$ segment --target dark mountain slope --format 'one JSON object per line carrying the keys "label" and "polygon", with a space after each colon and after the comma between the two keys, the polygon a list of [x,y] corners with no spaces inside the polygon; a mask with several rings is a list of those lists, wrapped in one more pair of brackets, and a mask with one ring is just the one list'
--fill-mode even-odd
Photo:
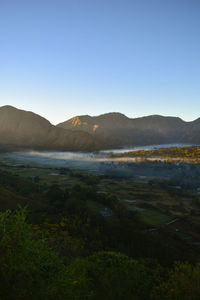
{"label": "dark mountain slope", "polygon": [[77,116],[63,123],[58,124],[57,126],[65,129],[78,130],[82,130],[92,134],[105,141],[108,140],[115,146],[128,145],[139,145],[173,143],[200,143],[200,121],[197,120],[193,122],[186,122],[179,118],[175,117],[167,117],[155,115],[139,118],[131,119],[120,113],[110,113],[95,117],[87,116]]}
{"label": "dark mountain slope", "polygon": [[45,149],[68,150],[84,150],[97,149],[102,146],[99,141],[95,140],[97,139],[86,132],[66,130],[54,126],[48,121],[44,118],[34,113],[21,110],[15,108],[11,106],[4,106],[0,108],[0,147],[3,148],[14,149],[20,148]]}
{"label": "dark mountain slope", "polygon": [[196,119],[196,120],[192,122],[188,122],[187,131],[185,133],[184,139],[188,141],[188,143],[193,143],[200,144],[200,118]]}

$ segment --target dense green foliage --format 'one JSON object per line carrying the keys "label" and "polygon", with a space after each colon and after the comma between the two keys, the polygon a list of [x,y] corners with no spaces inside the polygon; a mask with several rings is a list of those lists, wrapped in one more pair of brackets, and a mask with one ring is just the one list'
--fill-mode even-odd
{"label": "dense green foliage", "polygon": [[187,263],[176,263],[174,268],[168,272],[166,280],[160,283],[160,286],[154,288],[154,295],[155,299],[166,300],[172,299],[181,300],[196,300],[200,298],[200,264],[193,266]]}
{"label": "dense green foliage", "polygon": [[0,214],[0,234],[1,238],[0,243],[0,295],[2,299],[43,299],[55,295],[56,289],[60,287],[56,285],[57,277],[61,276],[63,265],[61,261],[53,250],[49,248],[44,237],[39,239],[35,238],[33,227],[26,223],[26,214],[24,209],[18,209],[13,214],[10,210]]}
{"label": "dense green foliage", "polygon": [[[0,205],[1,209],[0,218],[0,299],[31,299],[104,300],[144,300],[199,299],[200,287],[200,279],[199,254],[198,250],[164,227],[152,232],[137,212],[127,209],[126,205],[113,194],[109,193],[98,193],[97,188],[99,181],[98,177],[87,174],[71,173],[71,178],[75,178],[76,184],[68,186],[53,182],[42,182],[34,177],[28,179],[0,170]],[[112,213],[109,217],[105,217],[100,213],[106,206]],[[150,200],[149,190],[155,188],[155,182],[149,182],[146,186]],[[62,175],[71,171],[61,170]],[[116,179],[112,179],[112,187]],[[177,196],[174,191],[173,196]],[[23,208],[19,208],[19,203]]]}
{"label": "dense green foliage", "polygon": [[199,265],[193,266],[187,263],[177,263],[173,269],[169,270],[161,268],[155,261],[147,260],[134,260],[122,254],[113,252],[100,252],[88,257],[84,258],[69,259],[68,257],[60,257],[50,246],[51,241],[44,234],[38,233],[34,226],[26,223],[26,211],[23,209],[19,209],[14,212],[8,211],[0,214],[0,297],[3,299],[68,299],[72,300],[101,299],[115,300],[130,299],[136,300],[165,299],[199,299],[200,287],[200,269]]}

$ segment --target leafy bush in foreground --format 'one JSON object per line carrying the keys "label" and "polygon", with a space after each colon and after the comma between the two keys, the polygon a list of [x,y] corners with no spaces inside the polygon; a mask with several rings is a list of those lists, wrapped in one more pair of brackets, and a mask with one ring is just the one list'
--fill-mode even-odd
{"label": "leafy bush in foreground", "polygon": [[[150,299],[151,290],[159,276],[160,270],[155,264],[151,269],[147,262],[139,261],[131,259],[123,254],[111,252],[100,252],[85,259],[77,259],[69,266],[68,270],[72,279],[69,291],[73,289],[75,298],[68,298],[71,299],[75,299],[80,300],[84,299],[107,300],[126,299],[139,300],[145,300]],[[82,297],[86,294],[86,298]]]}
{"label": "leafy bush in foreground", "polygon": [[200,299],[200,264],[193,266],[187,263],[176,263],[174,269],[170,270],[166,280],[161,282],[160,286],[156,287],[154,291],[154,299],[163,300],[171,300],[169,299],[178,300],[196,300]]}
{"label": "leafy bush in foreground", "polygon": [[55,287],[55,283],[63,271],[64,266],[58,257],[48,246],[45,238],[35,240],[33,227],[26,223],[26,213],[25,209],[18,209],[13,214],[10,210],[0,214],[0,299],[43,299],[48,298],[49,300],[60,286]]}
{"label": "leafy bush in foreground", "polygon": [[66,264],[48,244],[48,239],[44,236],[35,232],[34,227],[26,222],[26,209],[18,209],[14,212],[8,211],[0,214],[0,299],[19,299],[23,300],[30,299],[37,299],[90,300],[157,300],[200,300],[200,263],[193,266],[187,263],[176,263],[174,269],[169,270],[161,268],[157,263],[151,260],[136,260],[120,253],[103,251],[84,258],[69,259],[65,258]]}

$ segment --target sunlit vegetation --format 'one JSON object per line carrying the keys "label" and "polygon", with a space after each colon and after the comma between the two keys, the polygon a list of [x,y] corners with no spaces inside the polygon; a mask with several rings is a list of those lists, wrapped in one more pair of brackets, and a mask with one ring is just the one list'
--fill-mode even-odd
{"label": "sunlit vegetation", "polygon": [[182,147],[166,148],[162,148],[154,150],[144,150],[132,151],[120,154],[114,155],[109,156],[113,158],[118,157],[128,157],[145,159],[152,158],[157,159],[161,158],[166,160],[169,161],[174,159],[176,160],[183,161],[187,161],[199,164],[200,162],[200,148],[199,146],[196,146],[192,147]]}

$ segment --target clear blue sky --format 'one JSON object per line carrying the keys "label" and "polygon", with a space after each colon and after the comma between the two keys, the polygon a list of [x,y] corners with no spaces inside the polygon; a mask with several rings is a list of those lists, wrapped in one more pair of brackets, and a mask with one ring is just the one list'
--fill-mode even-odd
{"label": "clear blue sky", "polygon": [[53,123],[63,121],[75,115],[86,114],[96,115],[112,111],[119,111],[131,117],[135,117],[152,114],[157,114],[179,116],[186,120],[192,120],[200,116],[200,0],[28,0],[0,0],[0,106],[8,104],[27,110],[31,110],[46,117]]}

